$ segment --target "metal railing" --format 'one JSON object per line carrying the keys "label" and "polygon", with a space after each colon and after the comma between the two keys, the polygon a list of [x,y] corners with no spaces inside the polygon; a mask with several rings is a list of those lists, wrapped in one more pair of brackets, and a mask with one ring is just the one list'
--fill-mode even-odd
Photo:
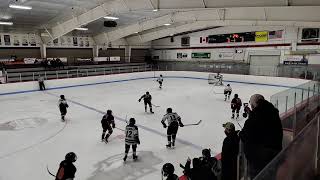
{"label": "metal railing", "polygon": [[12,73],[8,73],[6,76],[7,82],[19,82],[30,81],[34,81],[38,79],[39,75],[44,77],[45,80],[54,79],[72,78],[81,77],[95,76],[102,75],[116,74],[125,73],[141,72],[148,71],[152,71],[152,67],[149,65],[144,64],[144,65],[125,66],[111,67],[92,68],[84,69],[59,70],[53,71],[46,71],[30,72]]}

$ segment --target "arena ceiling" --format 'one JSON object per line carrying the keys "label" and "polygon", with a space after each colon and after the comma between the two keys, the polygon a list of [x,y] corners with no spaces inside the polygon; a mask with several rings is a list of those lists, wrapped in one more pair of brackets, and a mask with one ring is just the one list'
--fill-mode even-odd
{"label": "arena ceiling", "polygon": [[[102,44],[122,38],[138,39],[141,42],[145,42],[171,35],[188,31],[211,27],[236,25],[253,26],[258,26],[262,25],[273,26],[319,27],[320,27],[320,1],[310,0],[201,0],[0,0],[0,21],[10,21],[14,23],[12,26],[0,26],[0,32],[27,32],[48,33],[50,37],[45,40],[54,39],[66,34],[75,34],[79,33],[92,35],[98,44]],[[118,26],[114,28],[108,28],[103,26],[104,16],[109,16],[118,17],[117,22]],[[32,6],[32,10],[20,10],[9,8],[9,4],[16,4]],[[85,27],[90,30],[84,32],[74,31],[78,27]],[[171,24],[166,26],[163,24]]]}

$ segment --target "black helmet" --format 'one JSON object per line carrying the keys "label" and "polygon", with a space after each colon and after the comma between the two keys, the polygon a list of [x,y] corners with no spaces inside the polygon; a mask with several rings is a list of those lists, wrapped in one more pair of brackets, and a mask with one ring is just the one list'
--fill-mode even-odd
{"label": "black helmet", "polygon": [[107,110],[107,115],[112,115],[112,110]]}
{"label": "black helmet", "polygon": [[64,95],[60,95],[60,97],[61,99],[65,99],[65,96]]}
{"label": "black helmet", "polygon": [[237,98],[238,98],[238,94],[235,94],[234,97]]}
{"label": "black helmet", "polygon": [[74,152],[70,152],[66,154],[65,159],[66,160],[71,162],[75,162],[77,160],[77,156]]}
{"label": "black helmet", "polygon": [[174,167],[171,163],[167,163],[165,164],[164,164],[162,168],[162,172],[163,176],[166,176],[174,174]]}
{"label": "black helmet", "polygon": [[203,157],[207,158],[211,157],[211,150],[209,149],[203,149],[202,152]]}
{"label": "black helmet", "polygon": [[134,125],[136,122],[137,121],[133,118],[131,118],[130,117],[129,122],[130,125]]}
{"label": "black helmet", "polygon": [[161,77],[162,77],[161,73],[160,76]]}
{"label": "black helmet", "polygon": [[146,93],[147,94],[149,94],[148,90]]}
{"label": "black helmet", "polygon": [[167,108],[167,113],[172,113],[172,108]]}
{"label": "black helmet", "polygon": [[230,86],[230,84],[227,84],[227,86]]}

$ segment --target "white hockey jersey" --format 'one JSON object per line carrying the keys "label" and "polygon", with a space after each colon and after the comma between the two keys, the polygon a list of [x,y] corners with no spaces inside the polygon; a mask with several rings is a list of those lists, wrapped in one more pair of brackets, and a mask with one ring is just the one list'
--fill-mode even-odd
{"label": "white hockey jersey", "polygon": [[181,118],[177,113],[173,112],[174,113],[169,113],[165,115],[164,116],[162,119],[161,123],[165,123],[166,120],[168,124],[169,127],[172,122],[178,122],[178,124],[181,120]]}
{"label": "white hockey jersey", "polygon": [[125,131],[125,143],[129,145],[138,144],[139,135],[138,131],[138,127],[134,125],[133,126],[129,125],[127,125]]}
{"label": "white hockey jersey", "polygon": [[232,92],[232,90],[231,86],[226,86],[224,90],[226,92]]}

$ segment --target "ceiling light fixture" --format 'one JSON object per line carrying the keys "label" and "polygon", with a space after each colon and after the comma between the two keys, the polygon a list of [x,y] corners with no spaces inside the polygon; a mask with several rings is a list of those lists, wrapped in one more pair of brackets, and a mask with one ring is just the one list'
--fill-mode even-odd
{"label": "ceiling light fixture", "polygon": [[31,10],[33,8],[31,6],[27,6],[12,4],[9,5],[10,8],[19,9],[27,10]]}
{"label": "ceiling light fixture", "polygon": [[172,24],[169,23],[167,23],[163,25],[167,26],[170,26]]}
{"label": "ceiling light fixture", "polygon": [[118,17],[106,16],[103,18],[111,20],[115,20],[120,19]]}
{"label": "ceiling light fixture", "polygon": [[160,11],[157,9],[153,9],[154,12]]}
{"label": "ceiling light fixture", "polygon": [[138,34],[140,32],[135,32],[133,33]]}
{"label": "ceiling light fixture", "polygon": [[13,25],[13,22],[6,22],[0,21],[0,25]]}
{"label": "ceiling light fixture", "polygon": [[75,28],[75,30],[83,31],[87,31],[88,29],[89,28],[85,28],[79,27],[80,28]]}

